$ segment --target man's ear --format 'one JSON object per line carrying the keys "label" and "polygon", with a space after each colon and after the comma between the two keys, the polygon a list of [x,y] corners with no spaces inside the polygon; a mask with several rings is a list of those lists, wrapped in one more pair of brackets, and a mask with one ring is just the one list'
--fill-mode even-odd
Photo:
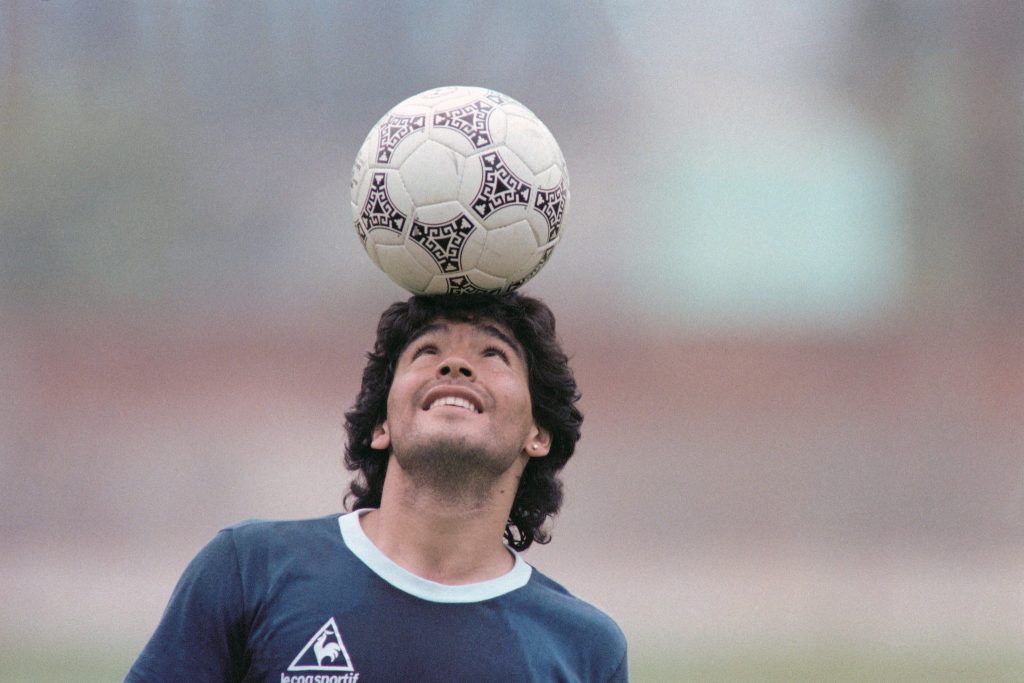
{"label": "man's ear", "polygon": [[373,449],[380,450],[387,450],[390,446],[391,443],[387,423],[386,421],[376,427],[373,432],[370,444]]}
{"label": "man's ear", "polygon": [[549,453],[551,446],[551,435],[547,430],[540,427],[534,426],[527,441],[525,451],[530,457],[540,457],[545,456]]}

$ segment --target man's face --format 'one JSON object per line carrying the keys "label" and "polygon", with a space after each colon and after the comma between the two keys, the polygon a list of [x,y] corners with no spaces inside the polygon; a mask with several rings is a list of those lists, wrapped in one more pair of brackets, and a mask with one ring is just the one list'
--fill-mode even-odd
{"label": "man's face", "polygon": [[462,472],[502,474],[518,463],[525,467],[526,456],[545,456],[550,448],[550,436],[534,424],[526,365],[520,345],[505,325],[489,321],[469,323],[453,322],[441,319],[425,327],[408,345],[399,357],[387,404],[387,418],[375,431],[371,445],[378,449],[390,448],[402,469],[436,467],[440,461],[447,460],[446,472],[434,472],[435,477],[453,478]]}

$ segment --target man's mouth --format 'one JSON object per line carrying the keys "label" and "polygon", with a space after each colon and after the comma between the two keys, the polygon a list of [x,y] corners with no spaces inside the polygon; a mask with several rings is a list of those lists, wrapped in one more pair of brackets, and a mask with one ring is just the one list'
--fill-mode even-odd
{"label": "man's mouth", "polygon": [[470,401],[464,398],[453,396],[442,396],[429,403],[428,410],[441,406],[450,406],[465,409],[475,413],[479,412],[475,405]]}

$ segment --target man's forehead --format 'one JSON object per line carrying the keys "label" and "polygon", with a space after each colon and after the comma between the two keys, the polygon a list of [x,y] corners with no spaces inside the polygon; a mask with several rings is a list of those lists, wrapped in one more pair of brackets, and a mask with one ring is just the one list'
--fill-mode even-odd
{"label": "man's forehead", "polygon": [[522,346],[508,326],[502,322],[489,318],[466,320],[456,320],[445,318],[436,318],[414,332],[407,343],[407,346],[420,337],[429,334],[442,334],[451,332],[453,326],[462,324],[470,326],[482,334],[503,342],[514,350],[518,354],[522,357]]}

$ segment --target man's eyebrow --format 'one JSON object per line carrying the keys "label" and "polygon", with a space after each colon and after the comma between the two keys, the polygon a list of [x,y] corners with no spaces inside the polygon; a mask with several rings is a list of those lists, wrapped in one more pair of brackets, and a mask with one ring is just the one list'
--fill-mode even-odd
{"label": "man's eyebrow", "polygon": [[446,323],[436,322],[425,325],[411,335],[404,348],[406,349],[414,343],[419,338],[425,335],[433,333],[444,332],[450,328]]}
{"label": "man's eyebrow", "polygon": [[508,335],[497,326],[488,324],[479,325],[479,329],[489,336],[496,338],[508,345],[521,359],[523,354],[521,345],[513,338]]}

